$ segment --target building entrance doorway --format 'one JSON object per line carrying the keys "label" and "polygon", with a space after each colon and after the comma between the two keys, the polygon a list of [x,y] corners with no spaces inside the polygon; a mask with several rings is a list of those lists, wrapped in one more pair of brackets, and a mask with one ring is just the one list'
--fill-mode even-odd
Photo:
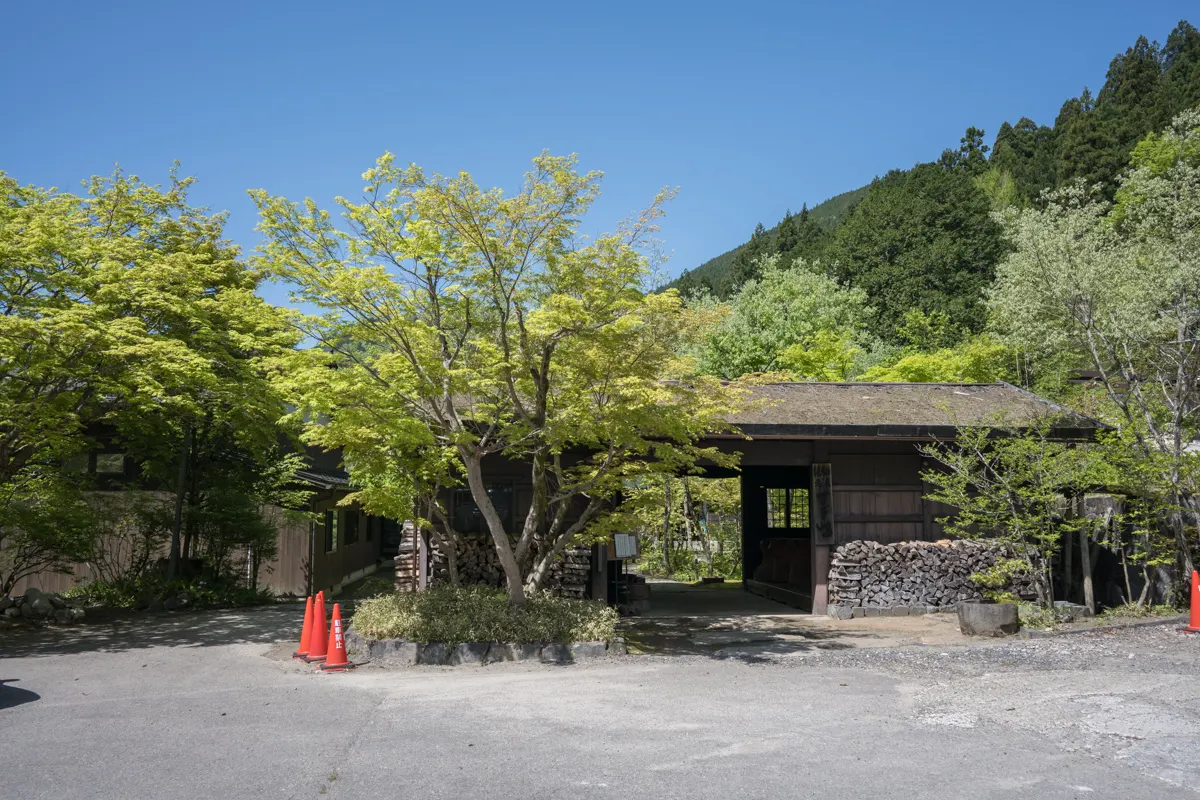
{"label": "building entrance doorway", "polygon": [[807,467],[746,467],[742,476],[743,524],[743,578],[747,589],[798,607],[811,609],[813,592],[813,556],[810,494],[811,470]]}

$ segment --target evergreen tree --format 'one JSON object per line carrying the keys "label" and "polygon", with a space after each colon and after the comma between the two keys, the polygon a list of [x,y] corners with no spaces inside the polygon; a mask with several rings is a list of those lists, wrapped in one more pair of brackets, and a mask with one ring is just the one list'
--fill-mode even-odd
{"label": "evergreen tree", "polygon": [[1055,134],[1053,129],[1046,126],[1039,126],[1028,117],[1022,117],[1014,126],[1006,122],[1001,126],[994,143],[989,161],[990,165],[1010,174],[1015,182],[1018,195],[1024,200],[1035,200],[1043,189],[1055,187]]}
{"label": "evergreen tree", "polygon": [[788,209],[776,229],[775,242],[775,250],[782,258],[785,263],[789,263],[799,240],[796,216]]}
{"label": "evergreen tree", "polygon": [[1162,74],[1161,54],[1157,43],[1149,42],[1145,36],[1140,36],[1132,47],[1112,60],[1103,86],[1098,96],[1096,104],[1110,128],[1121,153],[1123,167],[1133,146],[1150,131],[1159,130],[1170,118],[1161,118],[1162,110],[1158,107],[1159,91]]}
{"label": "evergreen tree", "polygon": [[1184,111],[1200,105],[1200,32],[1187,21],[1181,21],[1168,37],[1167,42],[1161,53],[1163,75],[1158,97],[1159,115],[1173,118]]}
{"label": "evergreen tree", "polygon": [[816,220],[805,204],[800,213],[795,219],[795,224],[797,243],[792,255],[812,261],[817,259],[821,255],[827,240],[827,233]]}
{"label": "evergreen tree", "polygon": [[760,258],[769,255],[770,237],[760,221],[756,227],[750,239],[740,250],[734,260],[727,287],[726,296],[731,296],[746,282],[757,277],[761,273]]}
{"label": "evergreen tree", "polygon": [[1127,153],[1122,155],[1111,116],[1098,109],[1089,90],[1085,87],[1081,95],[1064,103],[1055,125],[1058,146],[1055,172],[1058,184],[1062,185],[1081,179],[1089,186],[1100,184],[1109,195],[1114,188],[1116,178],[1127,159]]}

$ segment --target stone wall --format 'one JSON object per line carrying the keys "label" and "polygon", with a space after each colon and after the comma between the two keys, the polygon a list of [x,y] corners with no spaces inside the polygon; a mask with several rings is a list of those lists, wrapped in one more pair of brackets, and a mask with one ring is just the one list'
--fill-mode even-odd
{"label": "stone wall", "polygon": [[[457,564],[460,584],[481,584],[498,587],[504,585],[504,576],[493,541],[489,535],[464,535],[459,538]],[[561,560],[552,566],[549,578],[546,583],[547,588],[561,595],[581,599],[586,596],[591,557],[591,546],[581,545],[566,550]],[[449,582],[448,559],[436,542],[433,547],[433,560],[432,577],[434,584]]]}
{"label": "stone wall", "polygon": [[[981,591],[970,579],[971,575],[992,566],[1007,554],[1002,548],[981,542],[941,540],[937,542],[914,541],[883,544],[867,541],[848,542],[835,550],[829,575],[829,602],[832,614],[834,606],[845,608],[921,608],[925,610],[950,610],[960,601],[982,599]],[[1033,595],[1028,581],[1021,581],[1009,589],[1023,598]]]}

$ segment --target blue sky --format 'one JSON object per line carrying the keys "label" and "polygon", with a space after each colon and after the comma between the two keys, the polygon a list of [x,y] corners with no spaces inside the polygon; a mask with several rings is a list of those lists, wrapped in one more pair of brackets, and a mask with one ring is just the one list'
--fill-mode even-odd
{"label": "blue sky", "polygon": [[[441,172],[470,170],[481,184],[514,187],[534,154],[579,152],[584,168],[605,170],[604,196],[588,223],[593,232],[607,230],[665,185],[680,186],[662,231],[673,275],[746,240],[758,220],[772,226],[785,212],[861,185],[889,169],[933,159],[971,124],[986,129],[989,143],[1000,123],[1026,115],[1049,125],[1063,101],[1087,85],[1098,90],[1110,59],[1142,34],[1163,41],[1191,3],[1169,2],[655,4],[398,3],[210,2],[78,2],[4,3],[0,55],[0,167],[23,182],[74,189],[85,176],[110,171],[114,162],[150,181],[164,180],[172,160],[200,179],[192,200],[231,213],[228,235],[248,249],[257,243],[248,187],[329,204],[335,195],[357,195],[361,174],[383,150]],[[285,291],[272,286],[266,296],[282,302]]]}

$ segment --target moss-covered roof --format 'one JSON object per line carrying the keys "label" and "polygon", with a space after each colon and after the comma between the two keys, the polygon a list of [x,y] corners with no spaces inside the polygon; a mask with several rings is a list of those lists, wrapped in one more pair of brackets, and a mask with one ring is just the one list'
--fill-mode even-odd
{"label": "moss-covered roof", "polygon": [[923,437],[952,435],[956,427],[1025,427],[1040,419],[1049,419],[1056,434],[1070,438],[1086,438],[1105,425],[1010,384],[884,383],[773,383],[754,386],[747,407],[729,419],[746,434],[802,438],[816,436],[872,436]]}

